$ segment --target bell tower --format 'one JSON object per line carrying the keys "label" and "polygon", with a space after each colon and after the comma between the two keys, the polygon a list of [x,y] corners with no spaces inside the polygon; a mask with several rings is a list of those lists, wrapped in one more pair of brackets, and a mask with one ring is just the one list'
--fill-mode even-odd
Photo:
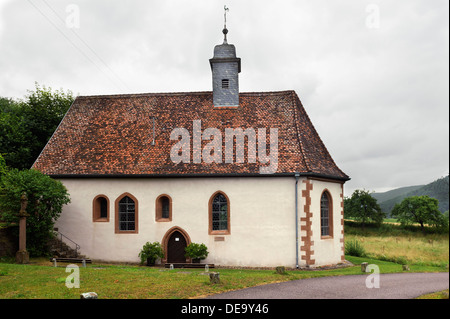
{"label": "bell tower", "polygon": [[223,31],[224,37],[224,42],[220,45],[216,45],[214,49],[214,54],[213,58],[209,60],[212,72],[213,92],[213,103],[214,107],[233,106],[239,106],[239,88],[238,75],[241,70],[241,59],[236,57],[236,50],[234,45],[228,44],[227,39],[228,30],[226,27],[226,14],[228,9],[225,5],[224,10],[224,27]]}

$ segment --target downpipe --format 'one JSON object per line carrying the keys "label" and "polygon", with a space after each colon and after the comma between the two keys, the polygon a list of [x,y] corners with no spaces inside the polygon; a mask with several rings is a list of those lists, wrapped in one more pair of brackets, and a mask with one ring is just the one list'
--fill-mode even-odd
{"label": "downpipe", "polygon": [[295,173],[295,218],[295,222],[296,242],[296,269],[300,268],[299,267],[299,252],[298,245],[299,247],[298,228],[298,182],[300,175],[299,173]]}

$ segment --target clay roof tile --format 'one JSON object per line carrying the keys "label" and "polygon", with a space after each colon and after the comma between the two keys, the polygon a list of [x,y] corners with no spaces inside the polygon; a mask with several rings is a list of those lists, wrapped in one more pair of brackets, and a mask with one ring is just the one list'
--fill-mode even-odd
{"label": "clay roof tile", "polygon": [[[126,176],[233,175],[259,174],[261,166],[268,166],[260,161],[251,162],[248,157],[248,142],[246,139],[244,163],[236,163],[235,157],[232,163],[225,163],[225,128],[253,128],[257,134],[259,128],[266,128],[267,153],[269,149],[269,137],[270,129],[278,128],[278,165],[274,174],[288,174],[295,173],[314,174],[346,181],[350,179],[336,165],[312,124],[297,95],[294,91],[239,93],[239,107],[231,107],[215,108],[212,104],[212,92],[166,93],[84,96],[77,97],[57,129],[34,164],[34,168],[53,176],[95,176],[122,175]],[[206,128],[216,128],[222,133],[222,162],[218,163],[194,163],[193,122],[200,120],[202,133]],[[177,128],[186,128],[190,135],[190,161],[177,163],[173,161],[170,154],[172,147],[177,141],[169,139],[171,132]],[[201,142],[201,150],[210,142],[208,138]]]}

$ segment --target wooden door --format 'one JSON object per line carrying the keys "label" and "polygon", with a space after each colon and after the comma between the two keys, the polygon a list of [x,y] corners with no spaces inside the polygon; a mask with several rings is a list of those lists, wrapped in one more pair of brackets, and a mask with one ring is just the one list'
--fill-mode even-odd
{"label": "wooden door", "polygon": [[167,260],[168,263],[186,263],[185,250],[187,246],[186,240],[182,234],[178,231],[175,231],[170,237],[168,241]]}

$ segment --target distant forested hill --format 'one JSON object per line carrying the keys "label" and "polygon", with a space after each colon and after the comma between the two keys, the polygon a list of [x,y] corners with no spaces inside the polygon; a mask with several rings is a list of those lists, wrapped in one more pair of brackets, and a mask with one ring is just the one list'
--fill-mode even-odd
{"label": "distant forested hill", "polygon": [[400,203],[404,198],[412,196],[422,196],[426,195],[435,198],[439,201],[439,210],[443,213],[449,209],[449,175],[438,179],[427,185],[421,185],[404,187],[381,193],[373,193],[372,196],[376,198],[382,210],[389,216],[392,209],[396,203]]}

